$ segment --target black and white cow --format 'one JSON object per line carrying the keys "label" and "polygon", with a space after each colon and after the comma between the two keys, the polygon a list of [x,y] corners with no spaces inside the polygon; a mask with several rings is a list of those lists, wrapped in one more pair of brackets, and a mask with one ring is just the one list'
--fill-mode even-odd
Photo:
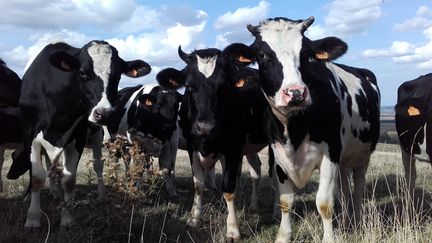
{"label": "black and white cow", "polygon": [[[0,173],[4,162],[4,153],[6,149],[14,149],[15,151],[12,156],[16,163],[26,163],[24,162],[17,162],[23,159],[25,162],[26,156],[21,155],[22,147],[22,141],[20,121],[18,103],[21,86],[21,80],[17,74],[6,66],[5,62],[0,59],[0,131]],[[2,175],[0,174],[0,192],[4,191],[3,190]],[[8,177],[13,178],[13,175],[8,175]]]}
{"label": "black and white cow", "polygon": [[[177,126],[179,104],[183,96],[176,90],[183,87],[183,76],[176,70],[168,68],[158,73],[156,77],[159,85],[155,84],[140,85],[119,90],[117,100],[115,104],[115,113],[114,117],[109,123],[107,127],[107,135],[104,139],[112,139],[119,135],[127,136],[130,143],[134,132],[137,131],[143,133],[148,140],[145,150],[158,158],[160,170],[164,179],[166,189],[171,199],[176,198],[177,194],[172,179],[172,173],[174,169],[179,138],[179,133]],[[93,153],[97,155],[101,154],[101,148],[102,138],[100,134],[96,134],[96,141],[93,148]],[[102,174],[103,164],[99,156],[99,160],[95,160],[95,168],[98,174]],[[103,187],[103,181],[99,181],[100,194]]]}
{"label": "black and white cow", "polygon": [[432,72],[409,81],[404,82],[398,89],[398,97],[395,109],[395,116],[396,128],[400,142],[402,153],[402,157],[409,194],[412,200],[414,195],[415,182],[416,178],[416,173],[415,160],[432,163],[432,151],[432,97],[431,93],[432,89]]}
{"label": "black and white cow", "polygon": [[[122,73],[132,77],[139,77],[150,73],[150,66],[141,60],[127,62],[120,58],[116,49],[105,41],[92,41],[81,48],[76,48],[64,43],[49,44],[39,53],[23,76],[22,88],[19,103],[24,142],[24,150],[30,154],[32,182],[31,193],[31,201],[27,215],[25,227],[40,227],[41,210],[40,205],[40,191],[46,181],[46,172],[42,165],[41,150],[45,150],[48,158],[53,164],[50,173],[60,175],[64,194],[65,205],[62,210],[61,217],[61,226],[72,224],[73,218],[71,210],[73,203],[73,198],[77,166],[84,147],[87,129],[89,122],[97,124],[106,124],[114,113],[113,105],[117,96],[117,88]],[[59,167],[60,158],[63,162],[63,168]]]}
{"label": "black and white cow", "polygon": [[316,168],[320,170],[319,187],[316,198],[316,205],[323,221],[324,231],[323,241],[333,241],[332,217],[334,210],[334,196],[337,189],[338,175],[340,171],[341,187],[345,203],[350,198],[347,171],[350,167],[353,171],[354,188],[353,203],[355,221],[359,220],[361,200],[365,185],[365,174],[371,154],[376,146],[379,134],[380,95],[374,74],[368,70],[355,68],[330,62],[347,52],[347,44],[336,37],[330,37],[313,41],[303,35],[315,19],[311,17],[305,20],[294,21],[286,18],[276,18],[263,21],[257,26],[248,25],[248,29],[256,39],[251,47],[255,50],[259,67],[261,86],[273,111],[283,128],[282,130],[273,129],[271,145],[275,155],[275,169],[279,182],[280,204],[282,215],[280,226],[275,242],[289,242],[292,230],[289,212],[293,205],[295,187],[303,188]]}
{"label": "black and white cow", "polygon": [[[196,50],[188,55],[179,48],[179,55],[187,65],[182,71],[185,76],[185,84],[186,88],[180,110],[180,124],[183,134],[187,141],[187,148],[192,165],[195,194],[190,218],[187,223],[192,226],[197,226],[200,222],[202,210],[202,197],[205,181],[205,171],[212,169],[220,156],[224,158],[222,162],[223,173],[222,192],[228,208],[227,225],[227,239],[240,239],[240,234],[234,204],[237,174],[240,168],[243,155],[248,155],[256,165],[251,167],[259,169],[256,174],[260,174],[259,167],[261,163],[256,154],[268,143],[264,128],[269,116],[273,115],[258,84],[258,71],[245,66],[254,61],[248,58],[251,51],[249,47],[241,44],[232,44],[223,51],[213,48]],[[256,193],[252,197],[257,197]]]}

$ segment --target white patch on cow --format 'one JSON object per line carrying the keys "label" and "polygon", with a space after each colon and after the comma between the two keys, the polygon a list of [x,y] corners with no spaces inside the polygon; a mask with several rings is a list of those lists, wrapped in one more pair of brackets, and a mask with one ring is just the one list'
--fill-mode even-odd
{"label": "white patch on cow", "polygon": [[296,187],[300,189],[305,186],[312,174],[315,169],[319,168],[323,157],[323,151],[326,151],[328,149],[328,145],[324,142],[319,144],[309,141],[309,135],[307,135],[297,150],[294,149],[289,140],[287,142],[284,146],[282,143],[277,142],[271,145],[273,150],[274,150],[275,160],[285,173],[292,180]]}
{"label": "white patch on cow", "polygon": [[276,107],[285,106],[286,102],[283,101],[282,91],[293,85],[306,86],[303,81],[299,70],[300,64],[300,53],[302,46],[302,41],[303,37],[301,33],[302,25],[294,23],[282,21],[268,21],[261,24],[259,31],[263,42],[266,42],[276,55],[276,57],[282,65],[283,77],[282,85],[276,93],[274,98]]}
{"label": "white patch on cow", "polygon": [[210,57],[202,58],[198,55],[196,55],[197,59],[197,63],[198,69],[206,78],[209,78],[213,73],[215,69],[216,65],[216,61],[218,57],[219,56],[214,56]]}
{"label": "white patch on cow", "polygon": [[96,109],[108,109],[106,110],[112,109],[112,105],[107,98],[106,91],[111,71],[111,67],[112,51],[109,44],[100,44],[93,42],[91,46],[87,50],[87,51],[91,58],[93,63],[94,73],[103,81],[103,85],[104,89],[102,94],[102,98],[92,110],[89,116],[88,121],[96,123],[97,121],[94,114]]}
{"label": "white patch on cow", "polygon": [[[367,96],[362,88],[360,79],[351,73],[344,70],[338,66],[332,63],[328,62],[326,66],[332,73],[337,82],[336,83],[337,87],[332,86],[334,92],[340,99],[340,106],[342,114],[342,122],[341,127],[345,127],[345,134],[342,133],[342,129],[340,130],[342,145],[342,153],[352,153],[344,150],[351,148],[355,150],[354,152],[360,149],[356,146],[361,146],[363,143],[358,139],[358,135],[361,130],[368,129],[370,128],[370,123],[362,118],[359,114],[359,105],[356,100],[356,95]],[[350,96],[352,103],[351,108],[352,112],[352,116],[349,115],[348,108],[348,96]],[[342,95],[342,83],[344,83],[347,89],[348,94]],[[356,130],[357,134],[357,138],[355,140],[353,134],[352,129]],[[374,88],[376,88],[374,84],[370,83]],[[342,99],[343,95],[346,98]],[[368,147],[366,143],[366,148]],[[369,149],[364,150],[368,151]]]}

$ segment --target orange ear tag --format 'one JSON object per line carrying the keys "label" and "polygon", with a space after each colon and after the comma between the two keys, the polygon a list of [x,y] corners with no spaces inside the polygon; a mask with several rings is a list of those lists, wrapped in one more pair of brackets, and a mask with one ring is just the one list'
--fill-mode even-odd
{"label": "orange ear tag", "polygon": [[420,115],[420,111],[416,108],[413,106],[409,106],[407,111],[410,117],[411,116],[415,116]]}
{"label": "orange ear tag", "polygon": [[240,55],[238,59],[240,62],[245,63],[251,63],[252,61],[252,60],[245,57],[241,55]]}
{"label": "orange ear tag", "polygon": [[145,105],[147,106],[151,106],[152,105],[152,101],[151,101],[148,99],[145,100]]}
{"label": "orange ear tag", "polygon": [[178,85],[177,81],[173,79],[169,79],[169,83],[171,83],[174,87],[178,86]]}
{"label": "orange ear tag", "polygon": [[237,81],[234,85],[235,87],[240,88],[244,86],[245,82],[245,80],[243,79],[241,79]]}
{"label": "orange ear tag", "polygon": [[315,55],[316,58],[320,60],[325,60],[329,59],[329,57],[328,53],[324,51],[319,51],[321,52],[317,52]]}
{"label": "orange ear tag", "polygon": [[135,77],[137,76],[138,72],[136,69],[133,69],[128,72],[128,76]]}

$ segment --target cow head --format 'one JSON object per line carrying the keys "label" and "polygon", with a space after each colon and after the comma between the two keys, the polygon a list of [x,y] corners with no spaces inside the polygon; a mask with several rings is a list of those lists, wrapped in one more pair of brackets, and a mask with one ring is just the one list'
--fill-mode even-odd
{"label": "cow head", "polygon": [[273,104],[285,114],[293,110],[301,110],[312,104],[312,98],[309,87],[313,78],[308,75],[315,75],[319,77],[320,73],[316,71],[318,67],[326,62],[336,59],[345,53],[347,49],[346,43],[335,37],[330,37],[313,41],[304,36],[304,33],[313,22],[315,18],[311,17],[305,20],[292,20],[284,18],[279,18],[269,19],[261,23],[257,26],[248,25],[248,30],[254,35],[255,40],[251,47],[255,50],[259,67],[261,84],[265,93]]}
{"label": "cow head", "polygon": [[144,76],[152,70],[147,63],[141,60],[129,61],[125,61],[119,57],[118,52],[115,48],[105,41],[91,41],[82,48],[75,56],[63,51],[52,53],[50,57],[50,63],[56,67],[64,71],[73,73],[76,77],[77,83],[80,87],[81,99],[80,101],[90,113],[88,121],[99,124],[106,124],[111,116],[114,112],[113,105],[116,99],[118,86],[120,79],[122,73],[133,78]]}
{"label": "cow head", "polygon": [[215,140],[218,133],[212,131],[217,130],[216,126],[226,110],[238,105],[240,100],[236,98],[245,97],[238,94],[248,89],[252,83],[249,82],[255,77],[252,70],[246,71],[245,67],[254,61],[253,50],[248,46],[241,44],[233,44],[222,51],[212,48],[193,51],[189,54],[184,53],[179,46],[179,56],[188,65],[182,70],[185,77],[185,84],[186,88],[181,108],[180,115],[183,130],[187,130],[185,136],[192,136],[196,141],[201,154],[205,156],[214,151],[209,142]]}
{"label": "cow head", "polygon": [[146,135],[150,135],[163,142],[170,138],[177,126],[179,103],[181,102],[182,96],[177,90],[184,86],[183,76],[181,72],[171,68],[167,68],[159,72],[156,77],[158,81],[159,85],[152,89],[149,94],[144,94],[138,97],[139,102],[135,120],[136,124],[134,126],[137,130],[142,132]]}

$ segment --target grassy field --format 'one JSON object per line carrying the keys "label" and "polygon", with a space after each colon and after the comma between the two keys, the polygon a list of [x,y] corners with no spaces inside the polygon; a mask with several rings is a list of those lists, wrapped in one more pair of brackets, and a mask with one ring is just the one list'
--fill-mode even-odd
{"label": "grassy field", "polygon": [[[178,203],[168,203],[161,180],[155,180],[145,193],[133,200],[123,193],[117,193],[113,188],[107,187],[107,199],[97,201],[95,178],[92,167],[84,162],[89,160],[91,153],[86,150],[81,161],[75,197],[75,225],[68,228],[59,227],[61,201],[52,199],[47,188],[43,190],[41,199],[43,214],[42,226],[40,230],[27,231],[23,228],[29,203],[22,200],[22,193],[27,185],[28,175],[14,181],[5,180],[5,192],[0,195],[0,242],[176,242],[219,242],[224,241],[226,212],[225,204],[219,192],[206,191],[205,196],[202,227],[192,229],[186,225],[193,198],[191,171],[186,153],[179,151],[176,168],[176,184],[180,197]],[[403,172],[399,147],[391,144],[380,144],[373,155],[367,175],[367,197],[364,202],[364,214],[358,229],[348,231],[341,229],[337,214],[335,220],[337,242],[428,242],[432,239],[431,198],[432,185],[430,164],[418,163],[417,196],[423,199],[418,211],[418,216],[415,221],[408,224],[405,215],[400,213],[402,205],[401,198]],[[266,153],[259,154],[263,162],[263,174],[260,192],[259,212],[250,212],[248,208],[251,192],[250,179],[245,168],[236,200],[242,238],[241,242],[273,242],[278,228],[279,220],[272,217],[274,188],[267,174],[268,166]],[[294,221],[293,242],[320,242],[322,234],[321,219],[315,207],[315,197],[318,177],[316,172],[307,186],[303,189],[298,191],[294,208]],[[221,182],[220,169],[218,166],[217,183]],[[7,168],[11,161],[5,161]],[[5,158],[10,158],[10,154],[6,154]],[[3,173],[8,171],[5,167]]]}

